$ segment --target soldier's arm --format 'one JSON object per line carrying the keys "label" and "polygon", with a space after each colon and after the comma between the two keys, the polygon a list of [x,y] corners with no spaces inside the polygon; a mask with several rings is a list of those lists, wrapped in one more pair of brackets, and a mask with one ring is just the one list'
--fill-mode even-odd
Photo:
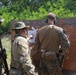
{"label": "soldier's arm", "polygon": [[68,37],[63,29],[61,29],[60,32],[60,41],[61,51],[62,49],[64,53],[67,51],[70,46],[70,42],[68,38]]}
{"label": "soldier's arm", "polygon": [[40,46],[39,35],[37,31],[37,33],[35,39],[35,44],[39,50]]}
{"label": "soldier's arm", "polygon": [[20,41],[18,49],[19,51],[18,50],[19,55],[19,59],[22,66],[22,67],[27,74],[30,75],[36,75],[35,70],[35,68],[33,64],[32,63],[30,56],[28,52],[28,48],[26,42],[22,41]]}

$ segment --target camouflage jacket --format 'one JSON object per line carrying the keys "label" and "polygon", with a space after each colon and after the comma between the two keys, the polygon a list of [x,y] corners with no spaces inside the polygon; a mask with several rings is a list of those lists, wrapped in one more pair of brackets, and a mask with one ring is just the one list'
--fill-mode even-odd
{"label": "camouflage jacket", "polygon": [[[12,58],[11,58],[11,69],[13,69],[13,68],[18,70],[24,73],[26,72],[28,75],[37,75],[35,74],[35,68],[34,65],[32,64],[31,57],[30,57],[30,50],[29,49],[28,39],[24,37],[21,36],[16,36],[13,42],[13,44],[12,44]],[[11,71],[10,72],[11,72]],[[11,73],[10,73],[11,74]]]}

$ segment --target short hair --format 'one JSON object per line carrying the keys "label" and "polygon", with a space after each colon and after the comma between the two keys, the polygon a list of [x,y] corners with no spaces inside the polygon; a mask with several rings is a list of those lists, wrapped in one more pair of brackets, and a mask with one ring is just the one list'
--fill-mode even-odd
{"label": "short hair", "polygon": [[54,13],[49,13],[47,16],[47,18],[52,20],[56,19],[56,17]]}

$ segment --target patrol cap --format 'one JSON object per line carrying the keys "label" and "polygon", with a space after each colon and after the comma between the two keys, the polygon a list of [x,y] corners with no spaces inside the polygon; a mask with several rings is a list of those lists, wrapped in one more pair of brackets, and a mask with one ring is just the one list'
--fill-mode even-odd
{"label": "patrol cap", "polygon": [[55,14],[51,12],[51,14],[50,12],[47,16],[48,19],[52,19],[52,20],[56,19],[56,15]]}
{"label": "patrol cap", "polygon": [[22,29],[27,27],[24,22],[16,22],[13,27],[13,29]]}

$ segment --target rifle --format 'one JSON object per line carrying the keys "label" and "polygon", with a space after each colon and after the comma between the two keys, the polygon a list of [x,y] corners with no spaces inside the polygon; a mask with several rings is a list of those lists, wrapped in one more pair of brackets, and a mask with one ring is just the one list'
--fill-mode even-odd
{"label": "rifle", "polygon": [[2,47],[1,37],[0,39],[0,48],[1,48],[0,52],[0,56],[3,62],[2,65],[4,69],[4,73],[6,73],[6,75],[9,75],[8,65],[6,60],[7,58],[7,56],[5,48]]}

